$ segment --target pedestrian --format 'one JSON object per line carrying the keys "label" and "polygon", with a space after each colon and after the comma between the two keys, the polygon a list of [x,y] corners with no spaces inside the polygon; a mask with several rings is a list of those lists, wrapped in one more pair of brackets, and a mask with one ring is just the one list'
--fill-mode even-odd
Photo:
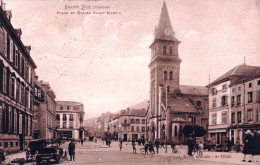
{"label": "pedestrian", "polygon": [[111,139],[109,137],[108,141],[108,145],[110,148],[111,143]]}
{"label": "pedestrian", "polygon": [[236,152],[240,152],[240,138],[237,138],[236,142],[235,146],[236,144]]}
{"label": "pedestrian", "polygon": [[132,142],[133,154],[136,154],[136,148],[135,139],[133,137]]}
{"label": "pedestrian", "polygon": [[[245,162],[246,160],[246,155],[251,155],[252,155],[252,149],[253,145],[252,147],[253,138],[251,134],[251,132],[252,131],[248,130],[245,132],[244,147],[243,149],[244,159],[241,161]],[[250,157],[248,162],[252,162],[251,160],[251,156]]]}
{"label": "pedestrian", "polygon": [[123,141],[121,140],[120,139],[119,146],[121,152],[122,146]]}
{"label": "pedestrian", "polygon": [[260,130],[258,131],[257,132],[255,136],[256,136],[255,146],[256,150],[255,151],[255,155],[259,156],[260,154]]}
{"label": "pedestrian", "polygon": [[75,145],[74,140],[73,138],[69,144],[68,149],[68,150],[70,157],[70,161],[74,160],[73,161],[76,159],[75,158]]}
{"label": "pedestrian", "polygon": [[148,145],[147,141],[144,145],[145,153],[145,155],[148,154],[149,143]]}
{"label": "pedestrian", "polygon": [[83,146],[84,141],[85,140],[81,139],[81,146]]}
{"label": "pedestrian", "polygon": [[158,137],[155,141],[155,145],[157,154],[158,154],[160,142],[159,143]]}
{"label": "pedestrian", "polygon": [[260,133],[259,135],[260,131],[256,132],[258,131],[254,130],[252,136],[253,137],[252,140],[253,138],[252,145],[252,161],[254,161],[254,157],[260,155],[259,151],[260,149],[259,150],[260,145],[259,147]]}
{"label": "pedestrian", "polygon": [[152,153],[155,154],[153,143],[151,140],[149,143],[149,149],[151,155]]}
{"label": "pedestrian", "polygon": [[1,162],[4,162],[5,160],[5,155],[6,157],[5,151],[3,147],[0,147],[0,160],[0,164],[3,164]]}
{"label": "pedestrian", "polygon": [[212,150],[215,151],[216,145],[216,141],[214,137],[213,137],[211,145],[212,145]]}
{"label": "pedestrian", "polygon": [[192,156],[192,152],[194,148],[195,142],[195,141],[192,137],[192,136],[191,134],[188,140],[188,155],[191,156]]}

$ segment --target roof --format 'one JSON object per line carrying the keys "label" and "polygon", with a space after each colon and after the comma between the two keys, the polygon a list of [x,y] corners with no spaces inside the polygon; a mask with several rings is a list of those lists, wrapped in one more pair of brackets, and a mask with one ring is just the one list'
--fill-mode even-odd
{"label": "roof", "polygon": [[196,86],[184,85],[180,85],[180,89],[182,94],[191,95],[208,95],[208,91],[206,87],[202,86]]}
{"label": "roof", "polygon": [[258,68],[255,68],[251,70],[245,74],[243,75],[245,76],[243,76],[239,79],[231,84],[229,85],[233,85],[238,84],[243,82],[248,81],[256,77],[259,77],[260,75],[260,67],[256,67]]}
{"label": "roof", "polygon": [[77,105],[82,105],[82,103],[73,101],[56,101],[57,105],[72,105],[70,106]]}
{"label": "roof", "polygon": [[124,113],[123,112],[121,116],[141,116],[145,117],[146,113],[146,110],[144,109],[130,109],[126,110]]}
{"label": "roof", "polygon": [[173,97],[168,97],[167,104],[167,106],[171,107],[170,110],[172,112],[177,112],[192,113],[196,113],[198,112],[194,105],[190,102],[188,98],[183,97],[171,98]]}
{"label": "roof", "polygon": [[257,66],[252,66],[244,64],[240,64],[242,65],[238,65],[227,72],[215,80],[211,83],[206,86],[209,87],[210,87],[217,84],[221,83],[230,79],[230,77],[234,76],[239,77],[241,77],[245,75],[246,73],[255,69],[259,67]]}
{"label": "roof", "polygon": [[137,104],[130,107],[128,108],[133,109],[147,109],[148,105],[149,107],[149,102],[150,101],[146,100],[145,101],[138,103]]}

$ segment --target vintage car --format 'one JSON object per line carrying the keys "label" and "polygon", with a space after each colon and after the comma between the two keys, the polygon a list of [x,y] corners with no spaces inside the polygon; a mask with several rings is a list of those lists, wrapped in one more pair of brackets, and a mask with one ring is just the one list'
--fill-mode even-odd
{"label": "vintage car", "polygon": [[59,151],[63,149],[56,146],[50,146],[48,147],[44,147],[39,149],[36,156],[36,163],[38,164],[42,162],[43,160],[47,160],[48,163],[50,160],[54,160],[55,162],[55,163],[59,164],[60,162],[61,156],[63,156],[59,153],[62,153]]}
{"label": "vintage car", "polygon": [[39,149],[47,146],[48,143],[44,140],[32,140],[34,141],[30,141],[28,145],[28,148],[26,150],[26,160],[28,161],[29,159],[33,160],[35,157]]}

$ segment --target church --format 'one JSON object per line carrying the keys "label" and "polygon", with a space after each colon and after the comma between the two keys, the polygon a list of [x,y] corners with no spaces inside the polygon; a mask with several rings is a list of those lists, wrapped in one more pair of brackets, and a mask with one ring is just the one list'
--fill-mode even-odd
{"label": "church", "polygon": [[203,127],[206,131],[208,127],[208,91],[206,87],[200,86],[180,85],[180,65],[182,61],[179,56],[178,50],[178,46],[181,42],[175,37],[175,33],[173,29],[165,1],[162,7],[158,24],[155,29],[154,36],[154,40],[150,46],[151,52],[151,60],[149,65],[150,73],[150,102],[147,114],[147,139],[152,140],[158,139],[172,141],[176,143],[182,143],[185,139],[182,131],[185,125],[198,125]]}

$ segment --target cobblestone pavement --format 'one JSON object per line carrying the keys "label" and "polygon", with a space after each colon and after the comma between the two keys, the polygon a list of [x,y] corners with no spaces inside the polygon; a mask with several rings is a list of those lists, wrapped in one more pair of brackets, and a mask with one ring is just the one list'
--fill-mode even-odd
{"label": "cobblestone pavement", "polygon": [[[149,155],[143,155],[140,151],[141,146],[136,146],[137,150],[137,154],[132,154],[132,147],[130,142],[123,143],[122,151],[119,151],[119,142],[112,142],[111,147],[106,146],[103,142],[93,143],[95,142],[85,142],[82,146],[80,143],[76,144],[76,161],[67,161],[65,160],[60,163],[63,164],[74,164],[91,165],[95,164],[102,165],[143,165],[147,164],[151,165],[166,164],[194,164],[192,165],[201,164],[207,165],[210,164],[214,165],[221,164],[250,164],[254,165],[259,164],[260,160],[259,157],[254,159],[256,162],[249,163],[247,162],[240,162],[243,158],[243,154],[239,153],[214,152],[203,152],[203,155],[200,157],[196,155],[192,157],[187,156],[182,154],[184,152],[180,152],[175,154],[173,154],[168,146],[168,151],[166,154],[165,149],[161,148],[159,151],[159,154]],[[7,162],[15,158],[25,157],[25,152],[16,154],[10,155],[9,154]],[[67,149],[68,143],[62,145],[63,148]],[[33,164],[31,165],[37,164],[34,162],[26,164]]]}

